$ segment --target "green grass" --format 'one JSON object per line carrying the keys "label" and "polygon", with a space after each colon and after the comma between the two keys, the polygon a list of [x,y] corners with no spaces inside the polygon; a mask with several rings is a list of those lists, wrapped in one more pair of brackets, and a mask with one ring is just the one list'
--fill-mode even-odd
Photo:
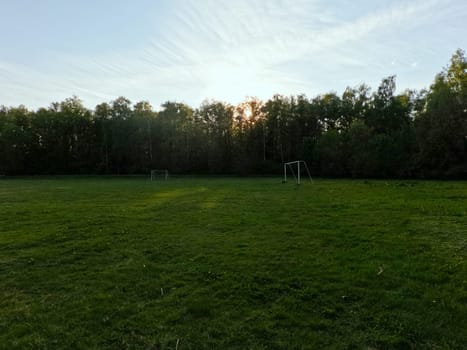
{"label": "green grass", "polygon": [[281,184],[279,179],[175,179],[165,182],[150,182],[142,178],[6,178],[0,180],[0,349],[176,349],[211,349],[463,349],[467,343],[467,182],[317,180],[313,185]]}

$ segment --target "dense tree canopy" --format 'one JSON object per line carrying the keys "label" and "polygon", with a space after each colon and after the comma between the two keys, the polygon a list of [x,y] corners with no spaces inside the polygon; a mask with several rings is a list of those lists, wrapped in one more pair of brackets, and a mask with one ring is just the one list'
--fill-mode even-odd
{"label": "dense tree canopy", "polygon": [[148,102],[142,101],[133,105],[127,98],[120,97],[109,103],[101,103],[92,111],[85,108],[77,96],[31,112],[25,106],[14,107],[0,106],[0,174],[87,174],[94,173],[117,174],[146,173],[151,169],[164,168],[176,173],[255,174],[275,173],[280,171],[282,162],[303,158],[311,164],[314,174],[326,176],[377,177],[467,177],[467,60],[463,51],[458,49],[452,57],[450,65],[437,75],[433,83],[427,91],[407,91],[396,95],[396,76],[385,77],[374,93],[365,85],[346,89],[341,97],[333,92],[309,99],[302,95],[289,97],[276,95],[267,101],[250,98],[236,106],[217,101],[206,101],[196,110],[182,103],[166,102],[157,113]]}

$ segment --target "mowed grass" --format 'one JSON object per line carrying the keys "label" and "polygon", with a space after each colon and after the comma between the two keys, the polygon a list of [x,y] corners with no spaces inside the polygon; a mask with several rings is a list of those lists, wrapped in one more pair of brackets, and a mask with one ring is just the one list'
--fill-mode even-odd
{"label": "mowed grass", "polygon": [[281,184],[280,179],[204,178],[182,178],[152,183],[143,178],[29,178],[0,180],[0,349],[411,349],[466,349],[467,342],[467,182],[316,180],[314,184]]}

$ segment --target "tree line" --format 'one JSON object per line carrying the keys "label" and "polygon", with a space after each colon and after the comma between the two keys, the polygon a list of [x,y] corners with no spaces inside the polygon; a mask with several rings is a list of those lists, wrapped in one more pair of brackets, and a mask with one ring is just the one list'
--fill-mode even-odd
{"label": "tree line", "polygon": [[133,104],[126,98],[120,97],[109,103],[101,103],[92,110],[86,109],[76,96],[32,112],[24,106],[14,107],[0,106],[0,174],[12,175],[27,174],[127,174],[148,173],[150,169],[169,169],[172,173],[189,174],[235,174],[242,175],[279,173],[283,162],[300,159],[306,160],[311,167],[314,175],[338,177],[370,177],[467,178],[467,61],[464,52],[459,49],[453,55],[448,66],[437,75],[429,89],[419,91],[407,90],[397,95],[395,76],[385,77],[374,93],[366,84],[345,90],[341,96],[333,92],[308,99],[305,95],[291,96],[276,95],[265,102],[251,97],[236,106],[217,101],[205,101],[196,110],[180,102],[165,102],[157,112],[145,101]]}

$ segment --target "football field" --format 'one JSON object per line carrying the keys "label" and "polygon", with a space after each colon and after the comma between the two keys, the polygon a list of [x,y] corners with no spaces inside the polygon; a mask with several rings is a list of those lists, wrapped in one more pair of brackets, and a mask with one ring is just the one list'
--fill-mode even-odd
{"label": "football field", "polygon": [[282,185],[280,178],[172,178],[167,181],[151,181],[142,177],[39,177],[0,179],[0,349],[350,349],[464,349],[467,342],[467,182],[358,180],[317,180],[297,186],[291,182]]}

